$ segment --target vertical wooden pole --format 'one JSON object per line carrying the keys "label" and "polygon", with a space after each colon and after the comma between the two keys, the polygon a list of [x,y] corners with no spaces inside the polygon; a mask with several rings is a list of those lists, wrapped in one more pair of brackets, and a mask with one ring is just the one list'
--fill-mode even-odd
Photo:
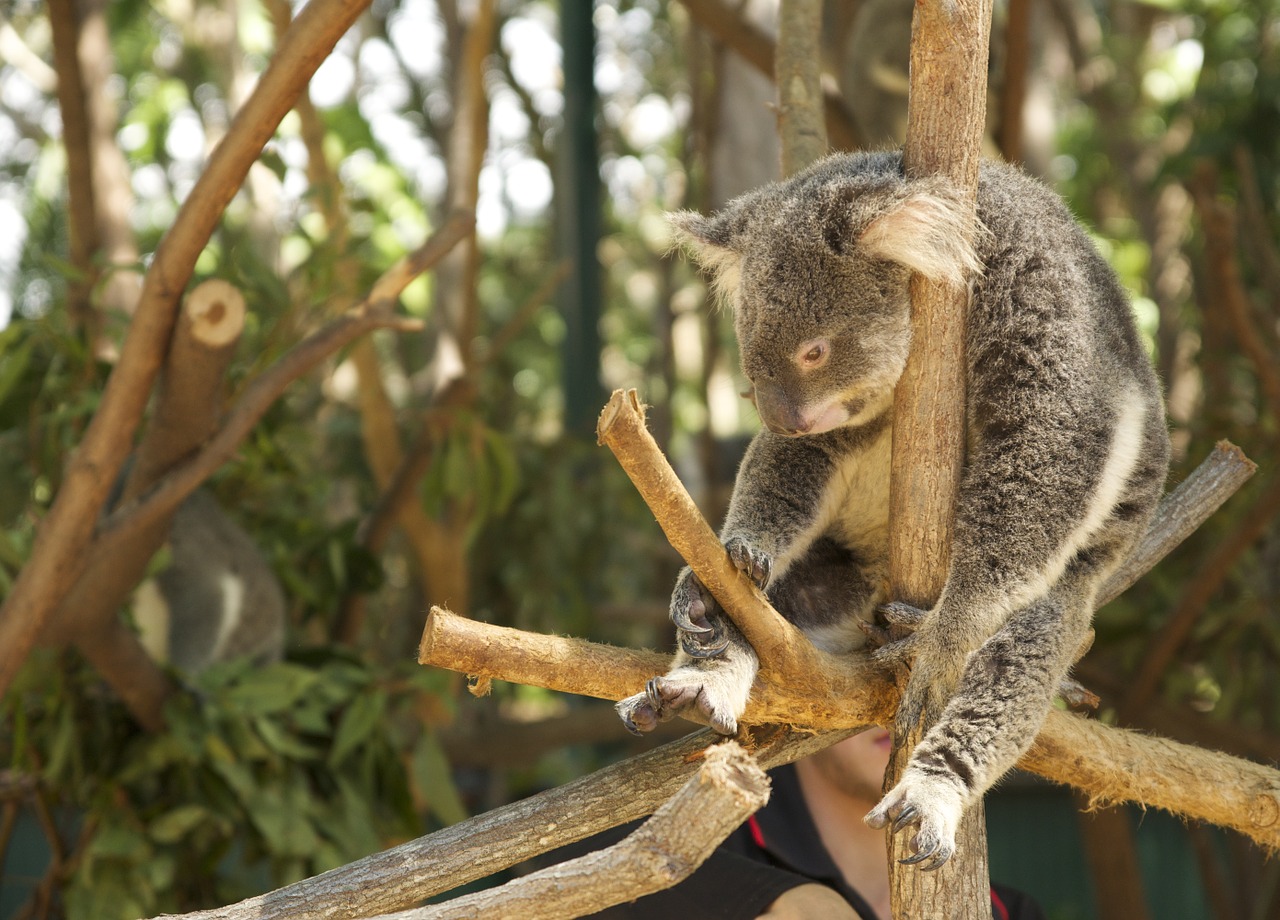
{"label": "vertical wooden pole", "polygon": [[[932,608],[945,582],[951,542],[954,502],[963,461],[965,396],[964,323],[968,292],[915,277],[911,282],[913,349],[895,395],[891,495],[890,581],[893,597],[924,609]],[[986,80],[992,0],[917,0],[912,33],[908,125],[904,157],[908,176],[945,175],[976,204],[977,177],[986,106]],[[955,856],[937,872],[925,873],[897,862],[909,854],[910,831],[890,837],[891,897],[894,917],[987,919],[990,911],[984,814],[980,804],[970,809],[960,827]],[[894,752],[885,788],[898,782],[918,735]]]}
{"label": "vertical wooden pole", "polygon": [[821,80],[821,44],[822,0],[781,0],[779,11],[779,31],[775,63],[775,78],[778,95],[778,128],[781,145],[782,175],[787,178],[828,153]]}

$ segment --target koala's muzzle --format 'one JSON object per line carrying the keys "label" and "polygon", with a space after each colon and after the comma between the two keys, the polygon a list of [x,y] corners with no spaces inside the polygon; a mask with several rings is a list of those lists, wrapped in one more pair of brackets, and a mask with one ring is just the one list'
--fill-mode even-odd
{"label": "koala's muzzle", "polygon": [[762,381],[755,384],[755,402],[763,424],[774,433],[791,436],[805,435],[813,426],[815,420],[803,413],[803,408],[790,399],[785,389],[772,381]]}

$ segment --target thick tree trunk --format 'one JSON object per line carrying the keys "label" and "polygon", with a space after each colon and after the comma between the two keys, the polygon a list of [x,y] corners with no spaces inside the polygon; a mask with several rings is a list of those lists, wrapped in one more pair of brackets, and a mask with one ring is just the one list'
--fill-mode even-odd
{"label": "thick tree trunk", "polygon": [[[890,590],[893,598],[929,610],[941,593],[948,567],[955,495],[963,462],[965,397],[964,315],[968,291],[914,277],[911,284],[913,348],[895,395],[890,515]],[[990,0],[925,0],[916,4],[911,47],[908,123],[904,159],[908,176],[944,175],[976,205],[977,180],[986,107],[986,76],[992,7]],[[968,809],[957,833],[957,854],[936,872],[924,873],[898,862],[912,855],[910,831],[889,836],[891,898],[895,917],[985,919],[990,913],[984,812],[979,802]],[[896,785],[909,760],[910,752],[928,726],[924,725],[893,753],[885,782],[886,791]]]}

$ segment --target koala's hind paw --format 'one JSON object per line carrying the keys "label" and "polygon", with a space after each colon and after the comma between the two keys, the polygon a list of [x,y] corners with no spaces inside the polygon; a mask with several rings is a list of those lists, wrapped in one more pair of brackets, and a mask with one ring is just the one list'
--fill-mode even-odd
{"label": "koala's hind paw", "polygon": [[670,617],[677,630],[677,640],[680,647],[690,657],[701,659],[718,657],[724,653],[729,643],[727,634],[718,616],[713,616],[720,608],[710,593],[687,568],[682,574],[673,593],[670,611]]}
{"label": "koala's hind paw", "polygon": [[616,708],[626,727],[635,734],[653,730],[659,724],[691,708],[700,714],[704,722],[721,734],[732,735],[737,731],[737,719],[745,709],[753,674],[740,679],[736,669],[728,669],[723,673],[710,669],[687,666],[678,668],[665,676],[654,677],[647,682],[644,691],[617,703]]}
{"label": "koala's hind paw", "polygon": [[892,821],[891,832],[895,834],[912,825],[918,828],[912,841],[913,855],[900,860],[903,864],[917,865],[924,871],[936,870],[952,856],[955,850],[955,835],[964,807],[958,793],[945,782],[911,774],[909,770],[903,778],[864,819],[870,827],[883,828]]}
{"label": "koala's hind paw", "polygon": [[725,544],[725,548],[735,566],[750,578],[757,587],[763,590],[769,584],[773,562],[771,555],[756,549],[740,537],[731,537]]}

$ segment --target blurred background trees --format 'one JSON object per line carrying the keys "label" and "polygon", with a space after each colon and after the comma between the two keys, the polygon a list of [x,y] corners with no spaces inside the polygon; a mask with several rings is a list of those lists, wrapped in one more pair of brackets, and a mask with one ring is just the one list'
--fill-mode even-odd
{"label": "blurred background trees", "polygon": [[[506,685],[476,703],[457,680],[411,664],[426,609],[435,602],[496,623],[667,648],[666,595],[678,563],[623,476],[588,434],[607,391],[638,386],[656,433],[712,520],[718,519],[753,412],[741,398],[729,321],[688,264],[670,254],[664,210],[713,207],[778,173],[770,68],[774,6],[767,0],[565,0],[561,3],[376,0],[342,40],[268,145],[196,262],[195,279],[223,278],[244,294],[247,321],[224,378],[226,406],[305,337],[362,299],[380,274],[462,208],[475,211],[477,232],[404,292],[400,306],[424,331],[375,331],[295,380],[179,518],[165,548],[141,561],[148,579],[118,614],[163,652],[202,590],[224,617],[234,607],[198,563],[223,547],[223,569],[277,598],[286,638],[252,661],[218,653],[172,676],[160,723],[144,727],[63,630],[49,628],[5,698],[0,726],[0,915],[129,917],[220,903],[324,869],[592,768],[631,745],[608,708]],[[1236,441],[1261,467],[1251,484],[1137,588],[1098,614],[1098,643],[1079,669],[1112,719],[1266,761],[1280,760],[1280,250],[1280,5],[1274,0],[1011,0],[997,7],[991,71],[990,153],[1018,161],[1063,192],[1126,282],[1167,389],[1180,478],[1220,437]],[[285,2],[14,0],[0,16],[0,594],[8,594],[110,376],[156,246],[266,64],[292,13]],[[1040,814],[1046,791],[1011,786],[1008,809],[992,808],[992,867],[1041,896],[1057,917],[1162,915],[1161,894],[1183,899],[1177,916],[1279,916],[1277,867],[1237,840],[1148,818],[1133,841],[1083,828],[1098,867],[1164,862],[1166,875],[1121,874],[1093,873],[1094,899],[1057,897],[1051,879],[1085,865],[1069,811]],[[911,4],[901,0],[827,3],[828,120],[833,147],[881,147],[901,142]],[[273,605],[240,605],[246,629]],[[155,640],[155,619],[168,620],[170,640]]]}

